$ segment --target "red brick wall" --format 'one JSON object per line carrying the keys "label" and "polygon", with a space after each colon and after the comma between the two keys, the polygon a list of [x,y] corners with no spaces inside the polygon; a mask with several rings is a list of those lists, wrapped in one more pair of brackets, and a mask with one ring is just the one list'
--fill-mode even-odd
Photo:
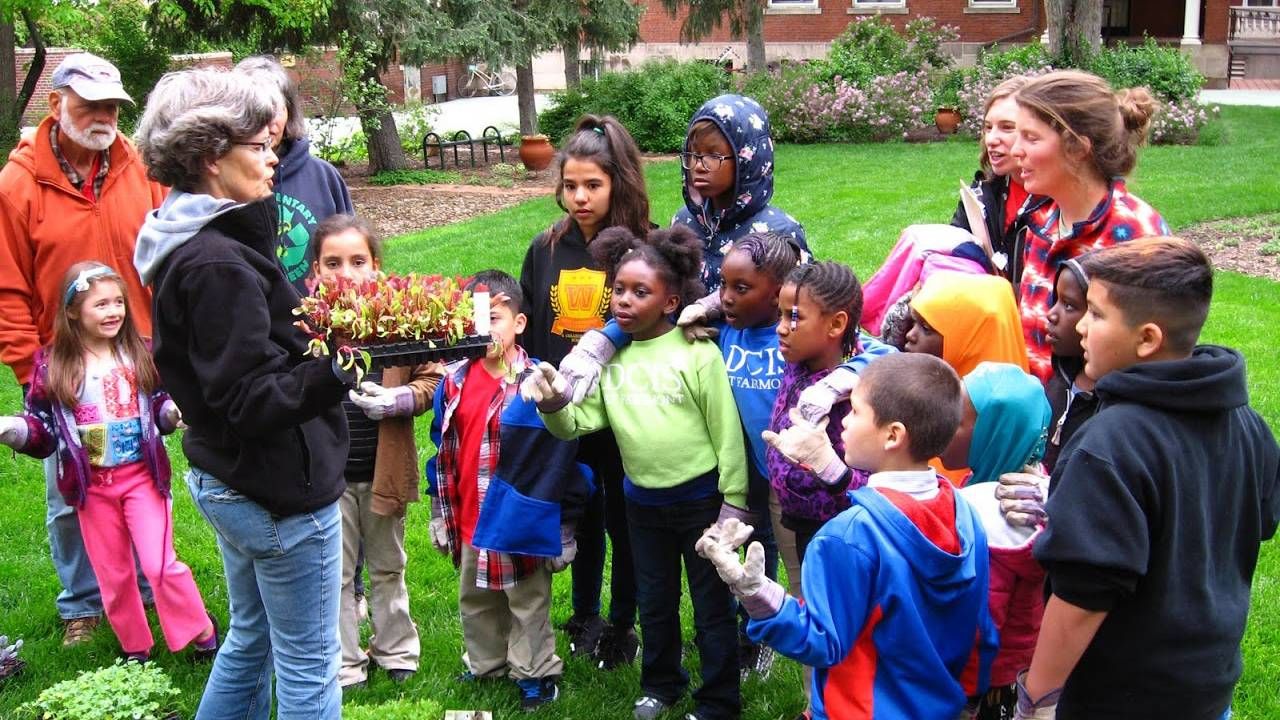
{"label": "red brick wall", "polygon": [[[930,16],[942,23],[957,26],[963,43],[984,43],[1006,38],[1016,33],[1024,33],[1019,39],[1024,39],[1043,31],[1043,15],[1035,10],[1042,0],[1018,0],[1017,13],[968,13],[968,0],[906,0],[907,14],[885,14],[884,18],[900,29],[913,17]],[[819,0],[820,14],[767,14],[765,21],[765,42],[829,42],[841,33],[849,23],[865,15],[849,13],[853,0]],[[647,8],[640,23],[640,42],[677,43],[684,12],[675,17],[668,15],[657,0],[646,0]],[[731,38],[723,25],[702,43],[727,42]]]}
{"label": "red brick wall", "polygon": [[1238,0],[1234,2],[1230,0],[1206,0],[1205,5],[1202,11],[1204,15],[1203,24],[1203,42],[1208,43],[1217,43],[1226,43],[1229,26],[1229,7],[1241,4]]}
{"label": "red brick wall", "polygon": [[[304,102],[305,111],[308,116],[327,115],[334,111],[334,97],[340,72],[337,62],[337,50],[330,48],[319,54],[299,55],[290,71],[299,82]],[[431,77],[443,73],[447,78],[447,96],[441,99],[457,99],[456,80],[465,68],[461,61],[451,59],[446,63],[423,65],[420,70],[420,84],[423,102],[435,101],[431,94]],[[388,100],[395,105],[404,104],[404,73],[398,60],[394,60],[381,76],[382,83],[389,91]],[[346,115],[354,114],[354,108],[347,104],[340,104],[336,112]]]}
{"label": "red brick wall", "polygon": [[[48,48],[46,52],[45,65],[23,119],[23,125],[36,125],[49,113],[48,98],[51,91],[51,80],[53,71],[67,55],[82,51],[76,48]],[[16,48],[16,87],[20,91],[33,59],[34,51],[29,48]]]}

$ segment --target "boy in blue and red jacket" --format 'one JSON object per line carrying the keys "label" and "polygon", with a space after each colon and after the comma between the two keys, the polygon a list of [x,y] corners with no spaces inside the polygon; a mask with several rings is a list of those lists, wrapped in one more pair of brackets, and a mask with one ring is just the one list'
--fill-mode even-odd
{"label": "boy in blue and red jacket", "polygon": [[435,549],[450,556],[460,571],[459,598],[468,675],[479,678],[509,676],[520,689],[522,708],[528,711],[557,698],[562,662],[555,652],[555,637],[550,623],[551,573],[565,569],[577,553],[573,530],[590,493],[589,479],[576,461],[577,443],[558,440],[546,430],[533,404],[519,397],[519,382],[537,366],[514,340],[525,324],[520,287],[506,272],[488,271],[476,274],[467,288],[486,286],[496,300],[491,305],[490,322],[495,342],[486,358],[450,363],[435,396],[431,437],[439,452],[427,462],[428,494],[432,496],[430,534]]}
{"label": "boy in blue and red jacket", "polygon": [[809,544],[802,570],[805,602],[788,596],[783,588],[763,575],[763,547],[752,542],[743,566],[734,550],[752,531],[734,519],[708,529],[698,544],[698,552],[710,560],[752,617],[747,634],[815,670],[811,691],[813,719],[957,718],[965,710],[966,698],[983,693],[998,642],[987,608],[988,555],[983,527],[969,506],[927,463],[947,446],[961,419],[960,381],[955,372],[935,357],[919,354],[895,354],[876,359],[863,372],[844,423],[845,464],[873,471],[866,486],[848,494],[853,505],[826,523]]}

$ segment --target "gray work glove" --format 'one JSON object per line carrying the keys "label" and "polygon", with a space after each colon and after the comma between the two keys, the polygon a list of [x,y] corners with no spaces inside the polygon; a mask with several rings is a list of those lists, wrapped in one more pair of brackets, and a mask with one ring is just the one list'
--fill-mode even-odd
{"label": "gray work glove", "polygon": [[1061,688],[1050,692],[1037,699],[1033,699],[1027,691],[1024,684],[1027,671],[1024,670],[1018,673],[1016,682],[1017,698],[1014,720],[1053,720],[1056,716],[1056,707],[1062,691]]}
{"label": "gray work glove", "polygon": [[28,428],[25,418],[18,416],[0,417],[0,443],[16,450],[25,446],[28,438]]}
{"label": "gray work glove", "polygon": [[768,430],[762,431],[762,438],[788,460],[818,477],[825,485],[836,485],[849,469],[833,448],[826,430],[830,418],[824,413],[816,424],[807,421],[797,406],[789,411],[792,425],[778,433]]}
{"label": "gray work glove", "polygon": [[568,381],[555,367],[546,362],[540,362],[520,384],[520,393],[524,399],[534,402],[542,413],[553,413],[569,404],[571,400]]}
{"label": "gray work glove", "polygon": [[446,524],[442,514],[442,510],[439,498],[433,496],[430,501],[431,515],[429,526],[429,534],[433,547],[440,553],[444,555],[450,554],[449,538]]}
{"label": "gray work glove", "polygon": [[810,386],[801,392],[795,408],[804,419],[815,426],[821,419],[829,414],[833,405],[840,401],[848,399],[859,380],[859,376],[851,369],[839,366],[818,382]]}
{"label": "gray work glove", "polygon": [[561,544],[561,554],[554,558],[548,558],[547,565],[552,573],[558,573],[568,568],[575,558],[577,553],[577,544],[574,532],[574,527],[569,525],[562,525],[560,534]]}
{"label": "gray work glove", "polygon": [[388,388],[370,381],[360,383],[359,388],[350,390],[348,394],[351,401],[371,420],[378,421],[385,418],[411,416],[415,408],[414,398],[412,390],[405,386]]}
{"label": "gray work glove", "polygon": [[719,293],[712,293],[691,303],[683,309],[678,317],[676,324],[681,329],[686,341],[691,343],[704,340],[714,340],[718,335],[718,330],[708,324],[719,315]]}
{"label": "gray work glove", "polygon": [[995,491],[995,496],[999,502],[1001,513],[1010,526],[1035,528],[1045,524],[1047,516],[1044,506],[1047,495],[1048,478],[1041,475],[1035,467],[1025,466],[1022,472],[1005,473],[1000,476]]}
{"label": "gray work glove", "polygon": [[603,368],[612,358],[617,349],[605,334],[597,330],[591,330],[583,335],[573,349],[560,363],[559,370],[572,390],[570,401],[574,404],[580,404],[597,385]]}

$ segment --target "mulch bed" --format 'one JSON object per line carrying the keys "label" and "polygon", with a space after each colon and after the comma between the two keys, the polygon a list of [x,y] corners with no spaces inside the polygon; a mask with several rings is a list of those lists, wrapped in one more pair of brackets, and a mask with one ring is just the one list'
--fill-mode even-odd
{"label": "mulch bed", "polygon": [[1280,281],[1280,214],[1266,214],[1252,217],[1213,221],[1199,224],[1184,229],[1177,234],[1183,238],[1197,242],[1210,257],[1216,269],[1232,271],[1247,275]]}

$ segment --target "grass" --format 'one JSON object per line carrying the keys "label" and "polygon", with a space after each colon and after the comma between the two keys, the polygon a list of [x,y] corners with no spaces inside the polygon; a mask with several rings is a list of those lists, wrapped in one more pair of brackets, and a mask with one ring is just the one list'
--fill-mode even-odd
{"label": "grass", "polygon": [[[788,146],[779,149],[775,203],[802,221],[819,256],[846,261],[864,278],[874,270],[905,225],[923,221],[946,222],[955,206],[956,182],[972,175],[977,149],[970,143]],[[0,633],[26,638],[27,673],[5,686],[0,698],[0,717],[16,717],[16,708],[48,685],[110,662],[118,651],[114,637],[104,626],[88,644],[65,650],[59,646],[60,628],[51,603],[59,587],[50,567],[44,527],[43,482],[39,464],[25,457],[0,457],[0,507],[10,508],[0,530]],[[1225,107],[1222,114],[1227,144],[1213,147],[1145,148],[1131,188],[1162,211],[1175,230],[1197,221],[1280,212],[1280,179],[1262,159],[1280,154],[1280,110]],[[426,509],[420,503],[410,509],[407,572],[413,614],[423,639],[421,672],[403,688],[375,673],[370,688],[346,699],[359,717],[439,717],[438,709],[485,708],[507,717],[517,711],[516,692],[506,683],[461,686],[451,680],[460,670],[460,632],[456,609],[456,573],[429,545]],[[561,214],[551,199],[541,197],[495,214],[391,240],[386,251],[389,270],[467,273],[493,266],[517,273],[529,239]],[[1280,427],[1280,367],[1265,328],[1280,327],[1280,284],[1220,272],[1205,340],[1237,347],[1249,358],[1252,401],[1273,428]],[[1280,717],[1280,555],[1273,543],[1264,547],[1256,575],[1252,612],[1243,645],[1246,671],[1236,693],[1235,716],[1247,720]],[[539,715],[560,718],[627,717],[638,688],[637,667],[602,674],[580,660],[567,658],[562,699]],[[226,620],[226,597],[214,538],[179,485],[174,504],[175,540],[179,556],[191,566],[210,608]],[[779,661],[767,686],[753,680],[744,687],[745,719],[790,718],[803,706],[795,664]],[[678,165],[663,161],[646,167],[655,221],[665,224],[680,203]],[[185,718],[193,714],[208,669],[160,651],[156,661],[183,691],[178,708]],[[555,581],[554,621],[563,622],[570,612],[568,574]],[[21,395],[11,380],[0,384],[0,412],[16,412]],[[171,454],[179,471],[185,466],[177,441],[170,439]]]}

